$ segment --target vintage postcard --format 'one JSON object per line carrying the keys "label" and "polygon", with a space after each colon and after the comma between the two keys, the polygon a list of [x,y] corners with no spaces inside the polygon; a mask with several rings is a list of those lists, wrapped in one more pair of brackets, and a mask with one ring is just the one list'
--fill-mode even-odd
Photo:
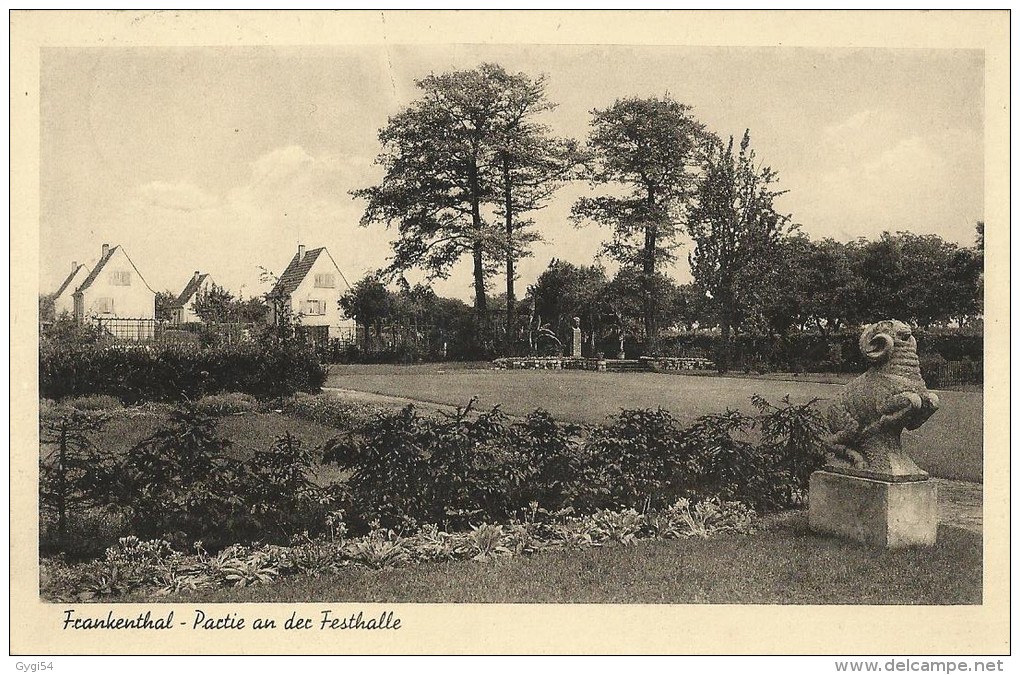
{"label": "vintage postcard", "polygon": [[1009,12],[361,11],[11,12],[11,654],[563,654],[1000,655],[1009,654]]}

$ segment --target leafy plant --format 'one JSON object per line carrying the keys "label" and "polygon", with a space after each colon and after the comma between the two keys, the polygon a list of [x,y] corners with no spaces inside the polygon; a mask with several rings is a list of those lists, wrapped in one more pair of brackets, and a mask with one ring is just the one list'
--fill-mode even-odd
{"label": "leafy plant", "polygon": [[481,561],[487,560],[494,555],[501,553],[510,553],[509,549],[502,545],[503,529],[501,525],[487,523],[483,523],[477,526],[472,526],[470,534],[470,540],[475,553],[472,560]]}
{"label": "leafy plant", "polygon": [[821,440],[824,429],[824,422],[814,399],[803,405],[795,405],[791,403],[788,395],[783,398],[781,407],[773,405],[759,395],[753,395],[752,402],[760,414],[756,424],[760,430],[762,452],[771,458],[771,471],[774,481],[783,482],[779,490],[784,500],[779,506],[802,504],[806,501],[808,483],[811,473],[825,464],[825,454]]}
{"label": "leafy plant", "polygon": [[611,545],[633,545],[644,524],[644,516],[632,509],[626,509],[618,512],[607,510],[598,511],[589,517],[593,533],[592,542]]}
{"label": "leafy plant", "polygon": [[394,531],[378,528],[372,530],[367,536],[348,542],[343,548],[345,554],[354,561],[374,569],[380,569],[398,566],[407,561],[409,557],[403,538],[399,537]]}

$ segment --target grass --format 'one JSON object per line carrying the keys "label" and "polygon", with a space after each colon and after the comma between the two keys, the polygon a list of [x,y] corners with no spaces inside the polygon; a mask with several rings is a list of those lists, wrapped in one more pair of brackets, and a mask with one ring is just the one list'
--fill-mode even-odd
{"label": "grass", "polygon": [[[486,368],[450,367],[443,363],[412,366],[333,366],[326,385],[447,405],[464,405],[474,396],[482,408],[500,405],[505,412],[521,416],[541,406],[560,420],[584,423],[600,423],[623,408],[666,408],[683,421],[730,408],[753,412],[749,397],[756,393],[775,403],[787,395],[797,404],[816,398],[829,400],[839,392],[841,386],[832,384],[723,377],[705,377],[655,373],[599,373],[583,371],[498,371]],[[921,467],[937,477],[978,482],[982,481],[983,395],[979,392],[940,391],[941,409],[919,430],[903,434],[904,448]]]}
{"label": "grass", "polygon": [[848,604],[980,604],[982,599],[982,572],[981,535],[952,527],[940,527],[938,543],[933,548],[886,551],[809,533],[801,513],[797,518],[755,536],[721,535],[706,539],[643,542],[633,547],[544,552],[529,557],[499,558],[489,562],[460,561],[374,571],[355,568],[336,575],[288,577],[269,585],[203,592],[165,599],[178,602],[286,602],[491,603]]}

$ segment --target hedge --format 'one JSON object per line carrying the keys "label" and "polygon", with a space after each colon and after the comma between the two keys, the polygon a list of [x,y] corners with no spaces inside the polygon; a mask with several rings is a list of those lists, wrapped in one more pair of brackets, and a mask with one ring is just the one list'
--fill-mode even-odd
{"label": "hedge", "polygon": [[40,396],[51,399],[102,394],[115,396],[126,402],[195,400],[209,394],[236,392],[248,394],[260,399],[288,396],[298,391],[318,392],[325,381],[326,371],[311,349],[297,343],[265,343],[255,342],[204,348],[193,345],[168,344],[149,346],[108,346],[54,342],[45,342],[40,348]]}
{"label": "hedge", "polygon": [[[730,367],[735,370],[744,369],[765,372],[863,372],[868,367],[858,347],[859,332],[826,335],[799,333],[776,336],[760,336],[738,335],[733,338],[730,349]],[[949,361],[970,361],[980,364],[983,360],[983,335],[942,333],[914,330],[920,356]],[[724,344],[719,334],[702,333],[661,337],[655,356],[680,356],[701,355],[719,362]],[[651,354],[644,343],[629,340],[625,346],[628,359]]]}

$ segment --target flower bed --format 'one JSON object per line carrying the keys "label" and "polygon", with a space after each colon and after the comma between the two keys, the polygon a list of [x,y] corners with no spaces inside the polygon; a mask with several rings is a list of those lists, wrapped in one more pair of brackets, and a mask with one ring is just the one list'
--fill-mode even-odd
{"label": "flower bed", "polygon": [[682,499],[664,510],[642,514],[630,509],[619,511],[602,510],[580,518],[566,511],[550,514],[534,503],[521,517],[502,524],[482,522],[465,531],[448,532],[431,523],[405,535],[377,525],[366,535],[349,539],[342,512],[331,514],[329,535],[314,539],[299,537],[288,546],[262,544],[229,546],[212,555],[197,541],[192,552],[184,553],[163,540],[141,540],[134,536],[122,538],[102,559],[73,565],[58,559],[41,560],[41,596],[52,602],[106,601],[129,594],[151,596],[181,595],[198,590],[272,583],[282,576],[334,574],[348,567],[379,569],[411,565],[426,562],[466,559],[482,562],[501,557],[528,555],[547,550],[632,545],[643,539],[676,539],[710,536],[721,532],[750,533],[755,528],[756,514],[738,502],[705,501],[695,505]]}

